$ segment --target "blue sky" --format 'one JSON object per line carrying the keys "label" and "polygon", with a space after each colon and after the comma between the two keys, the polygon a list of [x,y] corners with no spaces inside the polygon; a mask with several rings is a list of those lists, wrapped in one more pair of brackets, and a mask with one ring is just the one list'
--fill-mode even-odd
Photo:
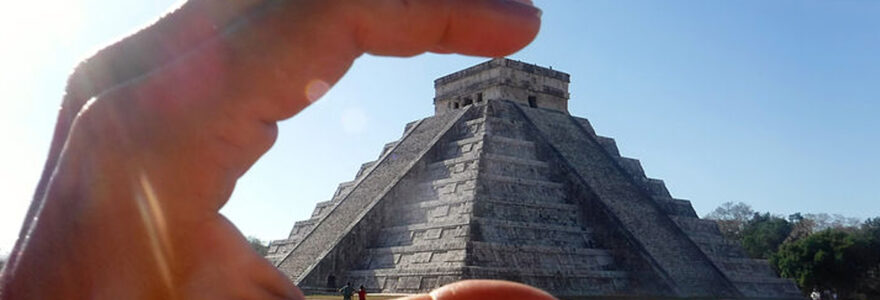
{"label": "blue sky", "polygon": [[[589,118],[599,134],[615,138],[623,155],[640,159],[649,176],[663,179],[675,197],[691,200],[700,216],[726,201],[745,201],[758,210],[781,214],[826,212],[861,218],[880,216],[880,119],[880,1],[624,1],[536,0],[544,12],[542,31],[532,45],[511,57],[571,73],[571,114]],[[266,240],[285,237],[295,221],[307,219],[315,202],[328,200],[339,183],[353,179],[360,164],[377,158],[383,144],[398,139],[406,123],[432,114],[433,79],[485,60],[455,55],[423,55],[406,59],[365,56],[358,60],[343,80],[320,101],[292,119],[281,123],[278,143],[240,180],[230,203],[222,210],[244,233]],[[12,247],[45,156],[64,81],[77,61],[107,43],[152,21],[175,4],[171,1],[95,0],[56,1],[49,3],[5,3],[0,11],[0,100],[3,108],[0,113],[0,189],[5,194],[0,205],[0,254]]]}

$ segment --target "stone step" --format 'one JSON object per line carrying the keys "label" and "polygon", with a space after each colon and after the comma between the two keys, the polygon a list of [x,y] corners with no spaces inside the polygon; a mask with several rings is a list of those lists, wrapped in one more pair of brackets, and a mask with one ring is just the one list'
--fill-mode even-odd
{"label": "stone step", "polygon": [[703,252],[691,239],[681,234],[681,229],[667,218],[667,214],[645,193],[645,189],[630,184],[632,176],[623,170],[618,163],[609,156],[619,156],[616,146],[611,144],[609,139],[595,138],[579,123],[566,114],[537,109],[514,106],[533,124],[544,139],[555,149],[563,163],[567,164],[575,173],[580,184],[591,187],[599,206],[615,217],[622,231],[630,233],[630,238],[636,241],[641,255],[646,255],[654,266],[663,272],[672,283],[679,288],[678,293],[685,295],[736,295],[734,289],[708,258],[704,258]]}
{"label": "stone step", "polygon": [[373,289],[383,291],[393,291],[399,293],[407,292],[411,293],[420,292],[425,292],[437,286],[448,284],[463,279],[462,275],[465,267],[461,266],[454,267],[430,267],[399,269],[392,268],[365,270],[354,270],[350,271],[345,274],[347,281],[356,282],[362,282],[367,289]]}
{"label": "stone step", "polygon": [[560,183],[543,180],[526,179],[504,176],[487,174],[481,176],[481,180],[477,184],[481,194],[493,198],[497,198],[508,199],[512,198],[541,199],[551,202],[561,203],[566,202],[567,194],[564,189],[564,185]]}
{"label": "stone step", "polygon": [[316,203],[315,209],[313,211],[311,218],[314,218],[322,216],[327,213],[332,206],[333,205],[337,203],[339,203],[331,200],[327,200],[329,201],[324,201]]}
{"label": "stone step", "polygon": [[473,242],[472,250],[471,265],[483,267],[505,267],[551,269],[610,270],[615,268],[613,255],[608,251],[603,249],[587,248],[574,248],[510,245],[479,242]]}
{"label": "stone step", "polygon": [[456,124],[456,126],[452,128],[451,132],[449,134],[454,140],[483,135],[485,134],[485,116],[477,118]]}
{"label": "stone step", "polygon": [[574,225],[557,225],[541,223],[506,220],[486,217],[474,217],[473,222],[484,227],[492,226],[493,227],[516,228],[520,228],[533,229],[543,231],[556,231],[592,235],[592,228]]}
{"label": "stone step", "polygon": [[284,257],[300,240],[298,239],[286,239],[280,240],[271,241],[268,246],[266,258],[269,261],[274,264]]}
{"label": "stone step", "polygon": [[437,249],[418,252],[403,252],[399,253],[389,252],[370,252],[364,259],[356,269],[392,269],[427,268],[463,267],[466,257],[466,249],[457,249],[453,250],[449,249]]}
{"label": "stone step", "polygon": [[691,240],[697,244],[699,249],[708,256],[713,257],[746,257],[746,254],[738,243],[726,240],[720,236],[716,237],[710,237],[700,235],[702,236],[688,236]]}
{"label": "stone step", "polygon": [[416,189],[420,199],[426,199],[437,198],[448,195],[454,195],[463,196],[469,194],[473,194],[476,184],[476,171],[464,171],[461,175],[456,177],[433,180],[417,184]]}
{"label": "stone step", "polygon": [[628,173],[635,178],[643,178],[647,177],[643,168],[639,160],[633,158],[625,157],[621,156],[616,158],[618,162]]}
{"label": "stone step", "polygon": [[485,134],[497,136],[504,136],[512,138],[524,138],[524,130],[522,130],[523,123],[517,121],[510,118],[502,118],[484,115],[484,116],[460,123],[461,125],[456,126],[455,131],[452,136],[458,138],[463,138],[476,136]]}
{"label": "stone step", "polygon": [[643,182],[644,182],[645,186],[650,193],[654,196],[667,197],[671,197],[671,195],[667,189],[663,180],[651,178],[645,178]]}
{"label": "stone step", "polygon": [[[501,275],[512,274],[519,274],[525,277],[540,277],[574,279],[581,278],[624,279],[629,277],[629,273],[624,271],[604,270],[580,270],[574,269],[566,270],[544,269],[535,268],[523,269],[508,267],[486,267],[466,266],[464,267],[411,268],[403,269],[396,269],[392,268],[364,270],[353,270],[348,272],[347,275],[361,277],[369,276],[384,277],[406,277],[410,276],[422,278],[423,277],[443,275],[460,275],[465,271],[471,275],[477,275],[470,278],[502,278]],[[410,289],[419,290],[415,285],[410,285]],[[424,280],[414,280],[414,282],[420,282]],[[385,289],[389,289],[386,285]]]}
{"label": "stone step", "polygon": [[474,195],[469,195],[462,197],[452,197],[436,198],[432,198],[428,200],[424,200],[415,202],[410,202],[405,204],[401,204],[394,208],[393,208],[392,212],[400,211],[401,212],[405,212],[414,210],[427,209],[431,209],[442,206],[454,205],[474,201]]}
{"label": "stone step", "polygon": [[458,193],[434,194],[417,194],[416,197],[404,199],[399,205],[411,205],[426,202],[442,201],[449,202],[472,201],[477,197],[480,200],[490,200],[506,202],[513,204],[528,205],[532,205],[542,207],[553,207],[553,205],[571,205],[564,196],[556,193],[539,195],[533,194],[522,194],[507,196],[496,193],[495,194],[484,192],[476,194],[472,191],[462,191]]}
{"label": "stone step", "polygon": [[465,261],[467,246],[467,241],[463,239],[456,240],[438,240],[433,243],[413,245],[409,245],[386,247],[376,247],[366,249],[365,260],[358,269],[378,269],[394,267],[398,268],[415,263],[421,264],[434,263],[461,262]]}
{"label": "stone step", "polygon": [[395,226],[400,226],[414,224],[443,222],[459,220],[465,215],[470,215],[473,210],[473,202],[463,201],[452,204],[445,204],[432,207],[421,207],[411,204],[399,206],[401,208],[393,208],[390,215],[395,217],[388,219],[388,225]]}
{"label": "stone step", "polygon": [[690,201],[668,197],[654,196],[653,198],[666,212],[669,215],[694,218],[698,217]]}
{"label": "stone step", "polygon": [[348,193],[354,186],[356,182],[357,181],[348,181],[339,184],[335,192],[334,193],[332,201],[338,201]]}
{"label": "stone step", "polygon": [[414,253],[432,251],[459,250],[466,250],[469,242],[466,240],[438,240],[437,242],[429,244],[396,246],[384,247],[374,247],[366,249],[369,255],[378,254],[399,254]]}
{"label": "stone step", "polygon": [[579,209],[579,205],[573,205],[575,204],[544,201],[539,200],[535,201],[521,201],[525,198],[518,198],[514,199],[510,198],[505,199],[503,198],[479,197],[477,201],[485,201],[495,203],[501,205],[516,206],[536,208],[543,209],[547,209],[566,210],[575,211]]}
{"label": "stone step", "polygon": [[495,154],[483,154],[483,171],[485,174],[505,176],[513,176],[526,179],[543,180],[548,180],[551,176],[551,171],[548,163],[537,160],[505,155]]}
{"label": "stone step", "polygon": [[517,274],[524,277],[541,277],[558,278],[568,280],[580,278],[629,278],[628,272],[616,270],[588,270],[568,269],[562,270],[550,268],[549,269],[533,268],[516,268],[514,267],[500,268],[468,267],[472,274],[479,274],[474,278],[493,278],[490,274]]}
{"label": "stone step", "polygon": [[593,136],[596,136],[595,130],[587,118],[576,117],[572,116],[572,118],[576,120],[587,132]]}
{"label": "stone step", "polygon": [[384,227],[381,231],[386,233],[403,232],[424,231],[438,229],[448,230],[453,229],[460,230],[462,226],[468,226],[470,223],[471,217],[467,214],[462,220],[449,220],[442,222],[431,222],[411,224]]}
{"label": "stone step", "polygon": [[414,196],[410,198],[401,199],[400,205],[406,205],[434,201],[460,201],[471,200],[474,198],[475,194],[473,190],[464,190],[462,189],[457,192],[453,192],[442,194],[432,193],[428,193],[425,191],[431,190],[430,185],[421,186],[415,185],[420,191],[413,193]]}
{"label": "stone step", "polygon": [[596,135],[595,137],[600,146],[613,157],[621,157],[619,150],[614,139],[609,137],[600,136]]}
{"label": "stone step", "polygon": [[468,171],[476,171],[479,167],[479,161],[477,156],[463,156],[459,157],[451,158],[428,164],[426,168],[426,177],[434,179],[440,179],[453,177],[458,174]]}
{"label": "stone step", "polygon": [[489,135],[484,139],[483,146],[483,151],[487,153],[503,155],[522,158],[525,159],[536,160],[536,152],[535,143],[531,141],[501,136],[493,136]]}
{"label": "stone step", "polygon": [[404,134],[409,131],[413,128],[413,126],[417,125],[420,121],[418,120],[414,121],[412,121],[406,124],[404,130]]}
{"label": "stone step", "polygon": [[327,272],[332,272],[338,259],[342,259],[351,251],[345,246],[360,243],[365,234],[374,235],[383,220],[370,210],[365,213],[364,209],[383,206],[380,201],[395,193],[395,188],[406,188],[409,184],[405,175],[424,166],[420,164],[429,154],[430,146],[445,137],[449,131],[471,109],[464,109],[457,111],[431,117],[421,120],[418,126],[413,127],[376,165],[370,175],[359,179],[357,184],[331,212],[325,216],[321,220],[305,237],[277,266],[281,271],[296,277],[291,278],[295,283],[305,286],[320,286],[326,284],[329,278]]}
{"label": "stone step", "polygon": [[579,210],[577,206],[573,205],[562,205],[549,203],[535,204],[527,204],[503,201],[483,200],[474,203],[474,207],[473,211],[475,216],[503,220],[517,220],[525,222],[561,226],[579,226],[578,218]]}
{"label": "stone step", "polygon": [[[743,278],[742,281],[732,280],[737,289],[746,297],[757,299],[780,299],[801,300],[806,299],[800,290],[791,279],[775,278],[765,280],[757,279]],[[772,298],[767,295],[773,295]]]}
{"label": "stone step", "polygon": [[481,179],[494,183],[512,183],[524,185],[529,186],[535,188],[545,188],[560,189],[564,188],[564,184],[562,183],[544,180],[540,180],[520,178],[509,176],[489,174],[484,174],[486,175],[481,176]]}
{"label": "stone step", "polygon": [[449,142],[443,145],[441,157],[443,159],[447,159],[463,157],[475,157],[482,152],[482,148],[484,143],[484,135],[481,134]]}
{"label": "stone step", "polygon": [[591,248],[595,243],[592,238],[591,229],[577,226],[563,226],[538,223],[522,222],[475,217],[473,223],[475,235],[472,239],[478,241],[517,245],[527,245],[561,247],[586,248]]}
{"label": "stone step", "polygon": [[723,239],[723,238],[716,222],[712,220],[706,220],[693,217],[686,217],[671,215],[670,217],[689,237],[701,240],[712,240]]}
{"label": "stone step", "polygon": [[397,145],[399,141],[395,141],[387,143],[383,146],[382,154],[381,152],[380,157],[385,154],[395,146]]}
{"label": "stone step", "polygon": [[318,217],[314,217],[309,219],[295,222],[295,223],[289,235],[288,239],[295,240],[301,240],[314,226],[321,219]]}
{"label": "stone step", "polygon": [[744,257],[711,257],[713,261],[728,277],[735,281],[747,282],[752,281],[759,281],[762,279],[780,279],[770,266],[769,262],[767,260],[759,259],[755,259]]}
{"label": "stone step", "polygon": [[485,122],[486,132],[487,135],[505,137],[519,139],[527,139],[526,130],[523,130],[524,123],[516,118],[487,117]]}
{"label": "stone step", "polygon": [[359,178],[368,170],[373,166],[375,165],[376,161],[371,161],[362,164],[357,173],[356,178]]}
{"label": "stone step", "polygon": [[384,227],[380,232],[376,244],[372,247],[387,247],[408,245],[427,244],[452,241],[462,241],[469,235],[470,219],[469,215],[461,215],[460,218],[450,219],[441,221],[413,224]]}

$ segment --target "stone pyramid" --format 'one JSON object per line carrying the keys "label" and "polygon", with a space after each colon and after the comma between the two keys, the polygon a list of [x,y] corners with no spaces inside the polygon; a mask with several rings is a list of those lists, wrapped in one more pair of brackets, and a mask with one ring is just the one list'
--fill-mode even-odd
{"label": "stone pyramid", "polygon": [[271,242],[268,258],[306,292],[330,291],[349,281],[375,292],[394,293],[424,292],[461,279],[490,278],[523,282],[546,290],[559,297],[584,299],[607,296],[627,298],[804,299],[792,281],[779,278],[765,261],[748,258],[738,245],[722,238],[715,222],[698,218],[689,201],[672,198],[661,180],[646,177],[638,160],[620,156],[613,139],[596,135],[588,120],[567,114],[569,74],[508,59],[494,59],[436,80],[435,115],[406,125],[402,138],[386,145],[377,160],[363,164],[353,181],[341,184],[331,200],[319,203],[310,219],[296,223],[287,239]]}

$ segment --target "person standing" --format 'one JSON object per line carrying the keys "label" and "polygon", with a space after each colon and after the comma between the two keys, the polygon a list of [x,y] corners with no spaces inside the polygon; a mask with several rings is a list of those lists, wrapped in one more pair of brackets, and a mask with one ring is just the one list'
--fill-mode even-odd
{"label": "person standing", "polygon": [[354,290],[351,286],[351,282],[347,282],[346,285],[339,289],[339,291],[342,295],[343,296],[343,300],[351,300],[353,293],[354,295]]}
{"label": "person standing", "polygon": [[362,284],[359,288],[358,293],[357,291],[359,298],[357,299],[362,300],[366,300],[366,295],[367,293],[365,288]]}

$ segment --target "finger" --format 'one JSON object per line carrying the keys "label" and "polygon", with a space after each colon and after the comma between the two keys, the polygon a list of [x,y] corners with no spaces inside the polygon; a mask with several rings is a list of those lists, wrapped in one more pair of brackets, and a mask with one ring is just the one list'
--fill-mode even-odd
{"label": "finger", "polygon": [[382,0],[380,1],[357,1],[361,6],[356,8],[358,21],[357,36],[360,46],[367,52],[374,54],[404,56],[419,54],[427,50],[434,50],[445,53],[455,52],[464,54],[488,56],[499,56],[508,54],[521,48],[532,39],[537,32],[540,24],[540,11],[526,0],[522,2],[509,0],[479,1],[457,0],[428,0],[416,1]]}
{"label": "finger", "polygon": [[507,300],[511,299],[526,300],[554,300],[555,298],[548,293],[539,289],[526,285],[507,281],[493,280],[467,280],[453,283],[437,289],[428,294],[417,295],[404,298],[401,300],[471,300],[475,299],[486,300]]}
{"label": "finger", "polygon": [[[199,173],[200,181],[217,183],[192,185],[198,187],[213,186],[215,190],[227,190],[236,177],[268,148],[253,145],[271,145],[271,139],[263,142],[249,140],[253,128],[292,116],[314,101],[343,75],[355,58],[365,51],[378,53],[409,54],[427,51],[438,46],[456,52],[487,55],[505,54],[516,50],[535,36],[539,22],[537,9],[517,2],[502,0],[446,0],[397,1],[385,0],[371,2],[346,0],[324,1],[304,1],[273,2],[192,53],[105,96],[117,100],[117,104],[133,106],[129,111],[140,116],[147,123],[164,125],[168,128],[150,130],[163,135],[172,132],[182,135],[180,140],[197,142],[180,144],[199,147],[182,147],[156,157],[163,158],[193,155],[178,161],[206,171]],[[382,26],[382,20],[386,20],[396,13],[410,24],[394,23]],[[209,207],[218,209],[226,200],[221,193]],[[487,35],[508,36],[487,44]],[[481,27],[476,34],[464,28]],[[403,30],[407,25],[417,30]],[[377,2],[376,7],[363,5]]]}
{"label": "finger", "polygon": [[261,287],[268,292],[279,297],[290,300],[295,299],[304,299],[305,297],[300,289],[293,285],[286,275],[285,275],[277,268],[261,257],[260,256],[260,261],[256,263],[256,267],[252,276]]}
{"label": "finger", "polygon": [[[513,0],[379,0],[373,1],[357,0],[305,1],[282,1],[269,3],[229,30],[220,38],[184,59],[175,62],[176,66],[164,74],[150,76],[164,78],[166,82],[155,86],[191,84],[193,78],[198,78],[199,84],[212,87],[212,98],[247,99],[262,120],[275,121],[292,116],[315,100],[341,77],[355,58],[365,52],[388,55],[412,55],[432,50],[473,55],[496,56],[505,55],[517,50],[532,40],[537,33],[540,22],[539,9]],[[217,93],[217,86],[226,91]],[[190,92],[189,97],[200,96]]]}
{"label": "finger", "polygon": [[34,197],[22,227],[22,236],[29,230],[31,221],[42,200],[48,181],[57,164],[58,157],[68,137],[72,122],[87,101],[104,91],[150,72],[172,61],[214,37],[245,12],[253,9],[265,1],[260,0],[223,1],[194,0],[186,3],[154,24],[99,51],[79,64],[68,79],[64,97],[57,117],[51,144],[40,180],[35,191]]}

